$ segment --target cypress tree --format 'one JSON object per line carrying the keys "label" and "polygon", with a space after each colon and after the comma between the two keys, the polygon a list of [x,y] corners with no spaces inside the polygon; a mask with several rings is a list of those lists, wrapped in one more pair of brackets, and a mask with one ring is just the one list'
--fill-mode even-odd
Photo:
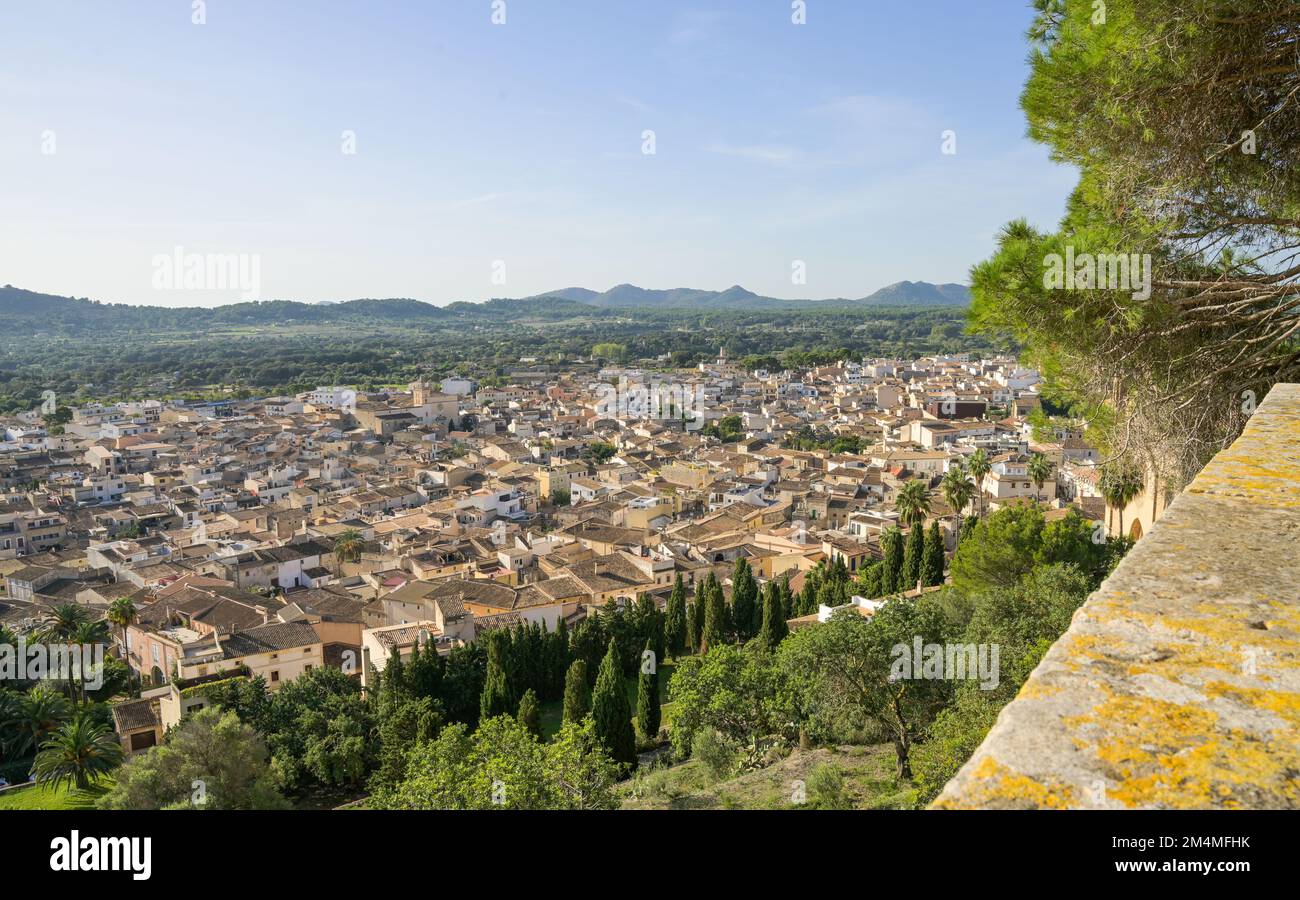
{"label": "cypress tree", "polygon": [[736,561],[733,571],[732,582],[732,610],[734,629],[737,639],[743,643],[754,636],[754,623],[757,594],[757,586],[748,563],[744,557],[740,557]]}
{"label": "cypress tree", "polygon": [[712,580],[707,587],[707,594],[704,599],[705,607],[704,633],[701,639],[701,652],[706,653],[714,646],[724,641],[726,636],[726,609],[725,598],[722,587],[716,580]]}
{"label": "cypress tree", "polygon": [[715,579],[711,572],[695,585],[695,593],[694,612],[695,612],[693,649],[698,653],[702,651],[704,628],[706,623],[708,607],[712,596],[712,590],[711,585]]}
{"label": "cypress tree", "polygon": [[536,692],[530,688],[525,693],[520,702],[516,720],[538,739],[542,737],[539,706]]}
{"label": "cypress tree", "polygon": [[945,558],[944,551],[944,544],[938,521],[932,521],[926,540],[923,574],[925,586],[934,586],[943,584]]}
{"label": "cypress tree", "polygon": [[885,592],[882,587],[882,578],[883,562],[877,561],[860,570],[858,582],[861,593],[868,599],[874,599],[882,596]]}
{"label": "cypress tree", "polygon": [[562,633],[558,631],[546,633],[543,640],[543,672],[542,676],[543,688],[540,694],[541,698],[548,701],[559,699],[563,695],[566,664]]}
{"label": "cypress tree", "polygon": [[[661,720],[661,711],[659,695],[658,656],[652,658],[655,665],[649,666],[643,663],[638,679],[637,721],[643,735],[651,740],[658,734]],[[651,642],[647,641],[645,650],[653,652]]]}
{"label": "cypress tree", "polygon": [[622,664],[616,643],[611,639],[605,656],[601,663],[594,692],[592,696],[592,712],[596,736],[615,762],[629,767],[636,763],[635,735],[632,723],[632,717],[624,681]]}
{"label": "cypress tree", "polygon": [[900,587],[902,591],[914,590],[922,574],[924,558],[924,528],[918,524],[913,526],[908,536],[902,569],[904,581]]}
{"label": "cypress tree", "polygon": [[378,694],[380,706],[387,709],[394,708],[409,696],[406,683],[405,670],[398,649],[394,646],[391,650],[389,660],[381,676]]}
{"label": "cypress tree", "polygon": [[665,617],[665,650],[675,658],[681,655],[688,643],[687,626],[688,627],[685,591],[681,573],[677,572],[673,589],[668,602]]}
{"label": "cypress tree", "polygon": [[773,581],[768,583],[763,602],[763,619],[759,635],[762,642],[768,649],[775,649],[788,633],[788,627],[785,619],[780,587],[777,582]]}
{"label": "cypress tree", "polygon": [[590,690],[588,684],[586,661],[582,659],[575,659],[566,672],[564,692],[562,720],[564,724],[581,722],[590,711]]}
{"label": "cypress tree", "polygon": [[508,715],[517,708],[510,691],[509,668],[510,637],[504,629],[498,629],[491,632],[488,639],[488,654],[486,679],[480,699],[480,720],[502,715]]}
{"label": "cypress tree", "polygon": [[903,569],[903,540],[901,531],[895,526],[891,526],[882,533],[881,544],[883,553],[881,582],[882,594],[887,595],[897,593],[900,589],[899,585],[904,582]]}
{"label": "cypress tree", "polygon": [[441,687],[445,665],[432,640],[426,640],[422,650],[417,641],[408,664],[405,668],[404,680],[410,696],[415,699],[423,697],[438,698],[441,693]]}

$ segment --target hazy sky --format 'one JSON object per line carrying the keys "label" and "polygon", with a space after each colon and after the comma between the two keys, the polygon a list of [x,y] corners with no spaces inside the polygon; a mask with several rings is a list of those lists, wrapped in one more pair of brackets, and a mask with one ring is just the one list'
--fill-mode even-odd
{"label": "hazy sky", "polygon": [[[792,25],[790,0],[505,0],[506,24],[493,25],[493,0],[207,0],[205,25],[194,25],[191,0],[4,2],[0,4],[0,283],[115,302],[206,306],[238,299],[238,291],[155,289],[155,256],[184,252],[257,255],[261,299],[332,300],[362,297],[412,297],[437,303],[525,295],[575,285],[602,290],[624,281],[647,287],[746,288],[779,297],[859,297],[895,280],[965,281],[970,264],[988,255],[997,228],[1020,215],[1046,226],[1058,220],[1075,176],[1026,139],[1018,99],[1026,74],[1028,4],[1017,0],[883,3],[863,0],[807,0],[807,25]],[[956,155],[942,154],[942,132],[956,132]],[[794,261],[806,264],[807,284],[791,283]],[[646,130],[654,131],[654,154],[643,153]],[[355,134],[355,153],[345,153],[345,131]]]}

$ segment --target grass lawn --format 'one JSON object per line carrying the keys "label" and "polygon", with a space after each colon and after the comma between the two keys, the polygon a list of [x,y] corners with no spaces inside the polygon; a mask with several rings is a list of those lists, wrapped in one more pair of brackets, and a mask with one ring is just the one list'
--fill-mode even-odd
{"label": "grass lawn", "polygon": [[[540,718],[544,740],[550,740],[560,729],[562,723],[563,701],[549,701],[540,705]],[[668,684],[675,667],[675,662],[667,661],[658,666],[662,726],[671,723],[671,705],[667,701]],[[634,720],[637,707],[638,677],[625,678],[625,686]]]}
{"label": "grass lawn", "polygon": [[70,810],[93,809],[96,799],[112,788],[112,781],[103,781],[84,792],[64,785],[55,790],[43,785],[37,785],[0,792],[0,810],[21,809],[46,810]]}

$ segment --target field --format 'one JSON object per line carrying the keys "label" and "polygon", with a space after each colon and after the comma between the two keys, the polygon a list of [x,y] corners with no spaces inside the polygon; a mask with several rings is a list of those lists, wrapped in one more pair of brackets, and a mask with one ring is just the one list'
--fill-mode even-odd
{"label": "field", "polygon": [[113,785],[109,782],[100,784],[85,791],[78,790],[64,786],[54,789],[41,785],[17,788],[0,792],[0,810],[72,810],[93,809],[97,798],[108,791]]}

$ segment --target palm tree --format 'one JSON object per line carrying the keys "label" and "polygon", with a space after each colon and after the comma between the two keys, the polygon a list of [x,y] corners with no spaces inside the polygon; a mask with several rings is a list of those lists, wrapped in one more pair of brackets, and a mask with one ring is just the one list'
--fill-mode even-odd
{"label": "palm tree", "polygon": [[121,643],[124,659],[126,656],[126,630],[128,626],[135,623],[138,618],[137,610],[130,597],[124,596],[116,599],[109,606],[107,613],[107,620],[121,630]]}
{"label": "palm tree", "polygon": [[1027,473],[1036,486],[1036,492],[1041,493],[1043,485],[1052,475],[1055,465],[1047,459],[1045,455],[1040,452],[1035,452],[1031,457],[1027,466]]}
{"label": "palm tree", "polygon": [[[104,620],[82,622],[71,635],[70,642],[82,650],[107,643],[109,639],[108,628]],[[86,668],[84,661],[89,657],[84,651],[81,655],[81,662],[77,667],[81,702],[85,701],[85,690]]]}
{"label": "palm tree", "polygon": [[47,609],[36,631],[36,639],[43,642],[67,642],[80,625],[90,619],[89,608],[73,602],[66,602]]}
{"label": "palm tree", "polygon": [[110,729],[102,724],[96,723],[88,711],[84,711],[55,731],[43,742],[34,762],[33,769],[37,782],[56,789],[65,783],[83,791],[121,765],[124,755],[122,746]]}
{"label": "palm tree", "polygon": [[9,748],[12,755],[21,757],[31,750],[39,747],[47,735],[66,724],[71,716],[71,705],[68,699],[47,684],[38,684],[25,694],[18,702],[16,713],[13,746]]}
{"label": "palm tree", "polygon": [[[80,627],[91,619],[88,608],[74,602],[68,602],[54,606],[46,611],[35,633],[36,640],[45,643],[69,644]],[[75,698],[72,669],[68,668],[67,679],[69,697]]]}
{"label": "palm tree", "polygon": [[977,514],[982,516],[984,508],[983,480],[992,468],[986,451],[981,447],[971,455],[968,464],[969,471],[973,479],[976,496],[979,500],[979,509]]}
{"label": "palm tree", "polygon": [[1111,464],[1103,467],[1098,486],[1103,497],[1110,507],[1117,509],[1119,516],[1119,536],[1124,537],[1123,511],[1126,507],[1143,489],[1143,479],[1140,473],[1129,464]]}
{"label": "palm tree", "polygon": [[923,524],[930,511],[930,501],[928,496],[926,483],[919,480],[912,480],[905,484],[899,491],[895,501],[895,505],[901,520],[904,524],[913,527]]}
{"label": "palm tree", "polygon": [[957,526],[960,531],[963,512],[973,497],[975,487],[967,475],[964,464],[959,460],[953,463],[943,477],[941,483],[941,489],[945,500],[958,516]]}
{"label": "palm tree", "polygon": [[15,691],[0,689],[0,757],[7,759],[17,755],[16,746],[21,739],[20,728],[23,718],[23,696]]}
{"label": "palm tree", "polygon": [[341,533],[335,541],[334,549],[336,569],[336,573],[341,574],[342,564],[347,558],[354,562],[359,561],[365,544],[363,536],[356,529],[348,529]]}

